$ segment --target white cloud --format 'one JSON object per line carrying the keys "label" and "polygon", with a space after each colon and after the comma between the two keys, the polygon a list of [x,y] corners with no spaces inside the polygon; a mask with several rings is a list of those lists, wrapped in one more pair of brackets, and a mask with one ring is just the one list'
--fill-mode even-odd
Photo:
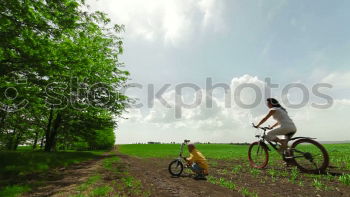
{"label": "white cloud", "polygon": [[[169,125],[176,127],[180,127],[198,129],[206,130],[207,129],[230,129],[246,123],[249,118],[253,116],[261,116],[262,113],[266,112],[266,107],[262,101],[258,105],[251,109],[244,109],[232,100],[230,108],[225,107],[225,100],[221,98],[211,97],[202,89],[201,91],[202,97],[200,104],[197,107],[188,109],[184,108],[181,109],[181,118],[176,118],[175,107],[175,91],[171,90],[164,94],[164,99],[173,107],[168,108],[163,105],[156,99],[154,106],[145,118],[146,121],[162,126],[169,127]],[[265,85],[264,82],[255,77],[245,75],[241,77],[235,78],[234,77],[231,83],[231,98],[233,98],[233,93],[236,89],[238,87],[243,84],[253,84],[260,89],[261,93]],[[241,91],[240,100],[245,104],[252,104],[257,99],[263,99],[261,98],[257,98],[255,91],[249,88],[246,88]],[[194,103],[195,96],[193,94],[193,100],[185,104]],[[210,102],[212,107],[208,107]]]}
{"label": "white cloud", "polygon": [[164,99],[171,107],[167,107],[162,104],[159,100],[155,100],[153,108],[151,108],[149,114],[144,117],[145,121],[165,126],[167,124],[176,122],[177,120],[175,117],[175,112],[174,108],[175,104],[175,92],[174,90],[164,93],[162,96]]}
{"label": "white cloud", "polygon": [[[124,131],[127,132],[133,132],[133,135],[138,132],[149,132],[150,135],[143,138],[138,138],[141,140],[176,141],[180,141],[187,138],[197,141],[226,142],[248,142],[254,140],[254,130],[250,127],[251,122],[257,122],[266,114],[268,110],[264,102],[260,102],[259,105],[251,109],[244,109],[238,105],[233,100],[231,108],[226,108],[224,98],[213,97],[209,98],[202,89],[202,101],[200,105],[195,108],[182,110],[182,116],[179,120],[175,118],[175,91],[172,90],[165,93],[162,97],[173,107],[169,108],[162,105],[159,101],[155,101],[155,106],[147,113],[142,116],[139,110],[132,111],[131,118],[120,125],[134,128],[137,124],[142,131]],[[311,136],[323,141],[338,140],[350,140],[350,133],[345,129],[348,115],[350,112],[350,99],[337,99],[331,108],[325,109],[318,109],[314,108],[309,104],[299,109],[287,109],[291,117],[296,123],[298,130],[298,136]],[[232,79],[231,84],[232,93],[238,87],[243,84],[254,84],[263,92],[265,85],[263,81],[256,77],[248,75],[244,75]],[[241,100],[249,104],[256,99],[256,94],[248,89],[242,91]],[[207,108],[207,102],[212,102],[212,108]],[[131,136],[127,134],[122,134],[126,143],[128,141],[125,136]],[[266,125],[274,123],[271,119]],[[192,100],[187,103],[192,103]]]}
{"label": "white cloud", "polygon": [[324,77],[322,80],[323,83],[328,83],[334,86],[334,88],[341,89],[346,89],[350,88],[350,72],[333,72]]}
{"label": "white cloud", "polygon": [[225,27],[222,15],[224,7],[220,0],[203,0],[199,1],[195,0],[154,0],[150,1],[138,0],[129,0],[125,1],[121,0],[102,0],[98,1],[88,0],[86,4],[91,5],[91,10],[98,10],[106,12],[113,21],[113,22],[126,25],[126,33],[131,37],[144,39],[149,41],[153,41],[160,39],[165,43],[175,45],[180,42],[188,40],[190,36],[194,36],[200,30],[213,30],[217,32],[225,29]]}
{"label": "white cloud", "polygon": [[332,107],[327,109],[317,109],[309,106],[297,110],[293,110],[293,119],[295,120],[298,130],[298,135],[305,136],[310,136],[315,137],[323,141],[330,141],[335,140],[339,141],[344,140],[350,140],[350,134],[347,129],[348,115],[350,112],[350,100],[346,99],[340,100],[334,100],[334,103]]}
{"label": "white cloud", "polygon": [[141,110],[139,109],[132,108],[128,108],[120,120],[121,125],[122,124],[126,122],[138,122],[143,120],[143,116]]}
{"label": "white cloud", "polygon": [[198,4],[199,8],[203,14],[202,26],[206,27],[211,28],[216,32],[225,31],[227,30],[224,19],[223,15],[225,7],[223,3],[223,1],[217,0],[200,0],[202,1],[198,1]]}

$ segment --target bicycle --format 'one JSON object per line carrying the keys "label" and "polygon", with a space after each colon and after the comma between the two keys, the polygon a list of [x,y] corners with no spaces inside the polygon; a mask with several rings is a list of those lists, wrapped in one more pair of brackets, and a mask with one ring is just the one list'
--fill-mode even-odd
{"label": "bicycle", "polygon": [[[327,168],[329,164],[329,158],[328,154],[326,150],[321,144],[314,140],[316,138],[304,137],[297,137],[291,138],[295,133],[290,133],[286,135],[285,134],[287,142],[294,141],[287,149],[282,152],[282,159],[288,164],[294,165],[303,172],[310,173],[324,173]],[[265,139],[266,131],[270,129],[269,127],[258,127],[264,132],[260,135],[256,135],[258,141],[252,143],[249,148],[248,153],[248,157],[251,167],[262,169],[266,167],[268,163],[269,157],[269,151],[271,151],[268,144],[274,149],[278,152],[279,143],[270,141]]]}
{"label": "bicycle", "polygon": [[184,141],[181,145],[180,150],[179,157],[169,163],[168,169],[169,173],[173,176],[180,176],[182,173],[185,165],[183,164],[188,162],[185,161],[185,157],[182,156],[184,147],[186,145],[191,141],[189,140],[184,140]]}

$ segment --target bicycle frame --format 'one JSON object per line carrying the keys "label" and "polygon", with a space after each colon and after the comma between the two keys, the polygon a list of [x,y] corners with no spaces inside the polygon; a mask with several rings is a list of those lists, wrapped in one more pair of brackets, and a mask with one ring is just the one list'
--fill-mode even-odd
{"label": "bicycle frame", "polygon": [[177,160],[182,161],[183,157],[183,153],[185,145],[186,145],[191,141],[189,140],[183,140],[185,141],[181,144],[179,156],[177,159]]}
{"label": "bicycle frame", "polygon": [[268,140],[265,139],[266,133],[265,129],[264,132],[262,136],[259,136],[260,140],[259,141],[260,145],[262,143],[267,147],[268,151],[272,151],[271,150],[267,144],[267,143],[270,144],[271,147],[272,145],[273,149],[278,150],[277,146],[277,142],[272,142]]}
{"label": "bicycle frame", "polygon": [[179,156],[182,157],[184,146],[190,141],[188,140],[189,141],[185,140],[181,145],[180,150],[180,152]]}
{"label": "bicycle frame", "polygon": [[[266,134],[266,130],[270,129],[267,127],[260,127],[258,128],[263,130],[263,135],[256,135],[255,137],[259,138],[259,144],[263,144],[267,149],[268,151],[272,151],[271,150],[267,144],[267,143],[277,151],[278,150],[277,146],[277,142],[273,142],[265,139]],[[297,139],[315,139],[317,138],[305,137],[296,137],[288,139],[288,142],[293,141]],[[290,157],[284,153],[282,155],[283,160],[284,159],[289,159],[296,158],[298,157]],[[300,153],[303,153],[297,150],[293,150]],[[259,147],[258,150],[256,151],[259,151]]]}

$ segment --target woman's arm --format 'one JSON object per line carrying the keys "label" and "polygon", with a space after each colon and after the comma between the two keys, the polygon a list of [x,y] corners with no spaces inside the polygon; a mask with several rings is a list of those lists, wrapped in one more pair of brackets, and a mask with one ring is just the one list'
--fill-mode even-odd
{"label": "woman's arm", "polygon": [[260,126],[267,120],[275,113],[275,110],[270,110],[268,114],[258,123],[259,124],[254,127],[259,127]]}

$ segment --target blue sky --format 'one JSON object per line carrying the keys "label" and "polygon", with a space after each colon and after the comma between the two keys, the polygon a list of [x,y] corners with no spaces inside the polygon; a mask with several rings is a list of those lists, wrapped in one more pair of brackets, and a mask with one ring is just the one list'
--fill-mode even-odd
{"label": "blue sky", "polygon": [[[169,82],[173,87],[177,84],[187,82],[204,87],[206,77],[211,77],[216,82],[231,84],[234,80],[260,83],[266,77],[271,77],[273,82],[283,85],[294,82],[301,82],[310,88],[314,83],[327,82],[334,86],[328,93],[336,100],[335,105],[329,109],[317,112],[308,105],[301,109],[291,112],[291,116],[297,116],[298,113],[310,115],[306,118],[295,117],[300,125],[320,121],[319,118],[332,121],[332,126],[343,124],[342,119],[331,119],[337,114],[349,113],[350,87],[350,27],[349,23],[350,15],[350,1],[341,0],[335,1],[314,0],[310,1],[264,0],[235,1],[229,0],[155,0],[151,1],[137,0],[102,0],[96,1],[88,0],[92,10],[100,10],[106,12],[114,23],[125,24],[127,30],[124,34],[125,52],[121,58],[131,73],[131,81],[145,85],[153,83],[157,87]],[[249,132],[247,127],[238,125],[249,124],[249,121],[235,119],[237,124],[222,126],[231,120],[223,121],[225,115],[201,116],[206,118],[196,118],[190,115],[183,119],[170,121],[170,120],[154,122],[153,114],[163,114],[167,109],[156,107],[152,109],[130,110],[130,120],[122,120],[117,135],[117,142],[126,143],[151,140],[168,141],[180,141],[183,135],[199,141],[227,141],[227,136],[232,137],[233,141],[251,140],[243,133]],[[318,127],[302,127],[308,135],[319,135],[324,140],[350,139],[350,135],[342,132],[343,127],[338,127],[339,135],[334,136],[318,133]],[[133,89],[129,94],[145,102],[147,95],[145,89],[141,90]],[[203,126],[203,122],[209,122],[215,131],[203,131],[201,126],[190,128],[186,124]],[[255,113],[253,108],[246,115],[253,121],[259,119],[265,112]],[[247,111],[237,108],[226,115],[235,117]],[[280,100],[280,90],[276,90],[275,95]],[[242,132],[233,132],[229,126]],[[172,99],[170,89],[168,100]],[[193,115],[194,109],[188,113]],[[205,110],[197,113],[206,113]],[[217,109],[221,112],[226,110]]]}
{"label": "blue sky", "polygon": [[[348,10],[350,2],[342,1],[333,2],[327,1],[271,1],[260,3],[256,1],[222,1],[225,6],[221,15],[223,31],[213,32],[209,27],[205,29],[196,29],[196,23],[193,24],[194,32],[192,36],[181,32],[177,33],[185,37],[173,45],[165,43],[161,38],[152,42],[140,43],[139,39],[126,40],[126,49],[125,58],[135,79],[143,79],[143,76],[135,76],[140,72],[139,65],[152,71],[167,70],[163,72],[164,78],[181,81],[191,79],[202,81],[202,77],[211,76],[221,80],[230,80],[233,76],[247,73],[260,76],[274,76],[277,80],[284,79],[292,80],[312,73],[315,69],[336,70],[344,71],[348,67],[347,63],[349,60],[348,53],[350,49],[350,26],[346,25],[350,17]],[[135,53],[139,54],[138,58],[132,58]],[[293,72],[292,76],[286,70]],[[163,77],[157,77],[160,81]]]}

